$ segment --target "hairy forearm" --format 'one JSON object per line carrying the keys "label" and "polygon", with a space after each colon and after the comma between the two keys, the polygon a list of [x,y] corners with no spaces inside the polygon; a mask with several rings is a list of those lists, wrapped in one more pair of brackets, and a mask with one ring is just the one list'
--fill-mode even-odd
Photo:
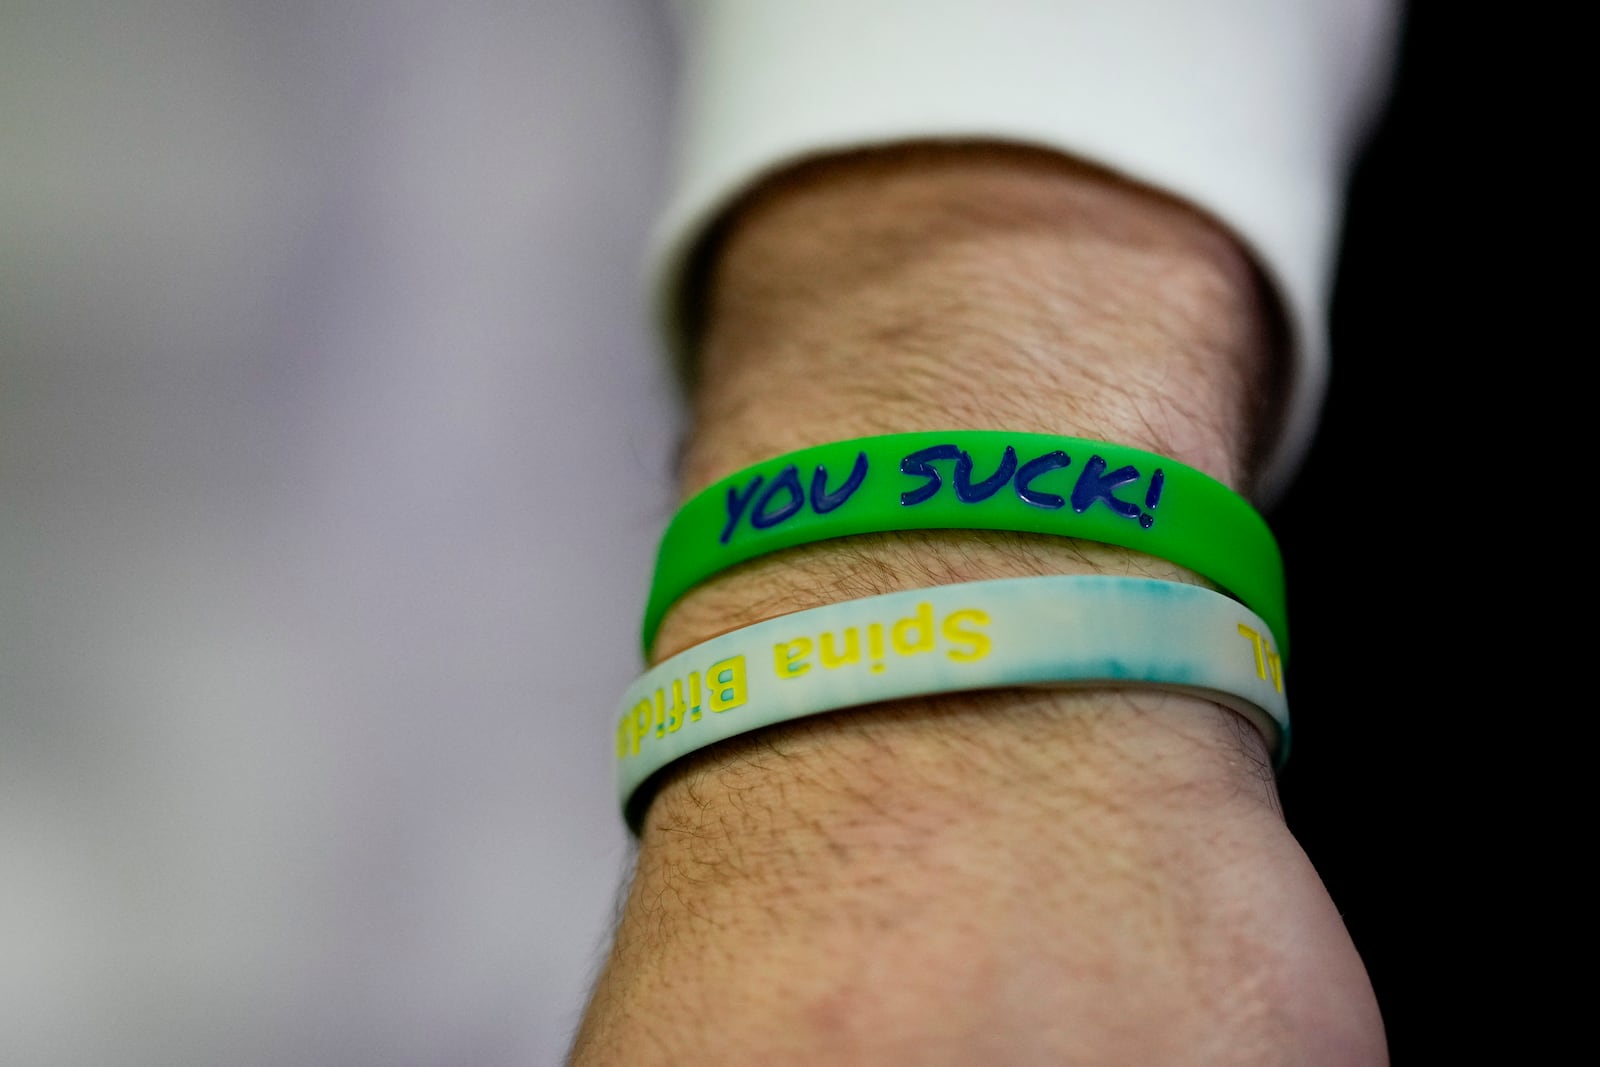
{"label": "hairy forearm", "polygon": [[706,282],[696,427],[684,474],[687,490],[820,433],[946,429],[953,424],[1100,435],[1165,452],[1235,485],[1243,481],[1273,373],[1266,311],[1253,272],[1234,242],[1192,210],[1049,155],[1015,151],[926,148],[838,159],[798,170],[770,184],[733,218]]}
{"label": "hairy forearm", "polygon": [[[638,871],[575,1056],[581,1063],[860,1062],[1311,1062],[1301,1041],[1315,1029],[1343,1062],[1370,1062],[1376,1021],[1360,971],[1331,907],[1282,826],[1260,737],[1234,713],[1187,695],[1108,690],[1010,691],[903,701],[769,729],[688,758],[666,774],[642,827]],[[1051,156],[1001,149],[931,148],[837,160],[792,172],[740,208],[707,263],[693,430],[683,468],[686,494],[746,465],[806,445],[874,433],[974,427],[1102,438],[1167,455],[1246,489],[1276,387],[1272,319],[1248,260],[1219,228],[1186,207]],[[1032,574],[1111,572],[1200,581],[1176,566],[1123,549],[1060,538],[951,531],[852,538],[764,557],[705,583],[666,616],[656,659],[747,623],[831,601],[957,581]],[[1316,971],[1341,975],[1333,998],[1306,997],[1305,978]],[[1317,947],[1317,968],[1301,971],[1308,945]]]}

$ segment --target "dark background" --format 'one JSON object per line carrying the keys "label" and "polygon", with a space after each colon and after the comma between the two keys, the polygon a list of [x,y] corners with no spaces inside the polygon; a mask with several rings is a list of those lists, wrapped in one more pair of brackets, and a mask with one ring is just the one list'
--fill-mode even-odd
{"label": "dark background", "polygon": [[[1487,1041],[1492,1018],[1467,1010],[1451,991],[1482,980],[1475,965],[1500,917],[1475,903],[1483,877],[1503,863],[1487,823],[1477,824],[1476,796],[1505,780],[1471,781],[1492,767],[1466,756],[1463,741],[1491,713],[1495,651],[1474,649],[1470,612],[1496,583],[1493,558],[1516,553],[1434,519],[1456,484],[1443,464],[1490,465],[1499,438],[1483,434],[1486,411],[1496,432],[1515,407],[1510,384],[1523,373],[1494,342],[1507,290],[1497,281],[1517,269],[1512,240],[1499,220],[1510,186],[1496,180],[1517,165],[1497,119],[1468,103],[1477,84],[1512,93],[1527,64],[1512,39],[1491,36],[1467,7],[1420,3],[1409,7],[1393,97],[1353,176],[1333,308],[1333,375],[1325,418],[1303,475],[1270,517],[1285,550],[1295,657],[1289,676],[1296,748],[1280,780],[1287,816],[1339,907],[1371,974],[1384,1013],[1395,1064],[1455,1062],[1447,1051]],[[1480,127],[1466,133],[1464,114]]]}

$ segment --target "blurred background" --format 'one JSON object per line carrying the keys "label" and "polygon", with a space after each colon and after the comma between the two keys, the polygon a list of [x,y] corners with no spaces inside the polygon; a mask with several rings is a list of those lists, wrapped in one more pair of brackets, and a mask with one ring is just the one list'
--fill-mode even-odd
{"label": "blurred background", "polygon": [[[0,1],[0,1065],[557,1064],[602,951],[629,845],[613,809],[606,718],[638,665],[635,634],[656,536],[670,509],[670,464],[682,417],[647,316],[641,266],[666,181],[674,50],[666,11],[648,0],[402,2],[395,0]],[[1382,543],[1342,536],[1346,502],[1372,489],[1362,450],[1375,421],[1418,444],[1430,388],[1416,362],[1452,309],[1416,290],[1454,226],[1434,195],[1450,166],[1429,136],[1447,102],[1433,9],[1414,11],[1393,107],[1356,177],[1335,311],[1335,376],[1328,417],[1303,479],[1274,516],[1291,566],[1297,751],[1282,781],[1288,814],[1354,932],[1385,1006],[1398,1063],[1423,1044],[1424,980],[1412,948],[1437,870],[1425,846],[1432,802],[1416,797],[1414,708],[1433,698],[1415,671],[1374,689],[1346,624],[1353,590],[1385,581],[1422,601],[1437,590]]]}
{"label": "blurred background", "polygon": [[0,2],[0,833],[0,1064],[553,1064],[561,1057],[601,950],[628,851],[611,787],[610,707],[638,669],[637,624],[657,534],[667,514],[678,413],[645,311],[642,264],[663,177],[673,50],[665,13],[656,3],[164,0],[100,3]]}

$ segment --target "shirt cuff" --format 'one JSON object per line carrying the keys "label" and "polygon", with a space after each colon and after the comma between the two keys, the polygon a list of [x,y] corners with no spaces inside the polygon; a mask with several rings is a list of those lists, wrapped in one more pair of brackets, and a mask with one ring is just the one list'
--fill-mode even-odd
{"label": "shirt cuff", "polygon": [[828,153],[926,139],[1004,141],[1067,152],[1186,200],[1226,225],[1253,255],[1283,306],[1292,354],[1288,405],[1255,496],[1265,506],[1281,494],[1309,447],[1326,386],[1328,300],[1344,186],[1350,161],[1387,88],[1398,14],[1394,0],[1215,0],[1202,5],[1181,0],[872,0],[691,0],[678,5],[683,51],[678,171],[655,237],[650,267],[654,295],[675,348],[679,340],[678,311],[686,265],[706,227],[740,195],[782,168]]}

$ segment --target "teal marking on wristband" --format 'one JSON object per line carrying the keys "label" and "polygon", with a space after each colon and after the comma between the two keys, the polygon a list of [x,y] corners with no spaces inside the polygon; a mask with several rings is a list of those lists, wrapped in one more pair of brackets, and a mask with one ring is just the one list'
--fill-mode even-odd
{"label": "teal marking on wristband", "polygon": [[667,659],[637,680],[622,697],[616,728],[617,796],[629,825],[637,831],[648,803],[647,779],[684,755],[748,731],[814,714],[914,696],[1020,686],[1129,686],[1171,689],[1203,697],[1243,715],[1260,731],[1278,767],[1289,755],[1289,720],[1283,660],[1264,621],[1235,600],[1199,586],[1141,578],[1097,575],[1006,579],[951,585],[842,602],[786,615],[722,635]]}
{"label": "teal marking on wristband", "polygon": [[1282,655],[1287,656],[1288,636],[1283,562],[1268,524],[1245,499],[1196,469],[1142,450],[1086,439],[999,431],[935,431],[862,438],[807,448],[763,462],[713,484],[690,499],[670,522],[661,541],[641,634],[647,658],[666,610],[689,590],[717,573],[762,555],[817,541],[866,533],[942,529],[987,529],[1052,534],[1128,547],[1181,565],[1205,577],[1264,618]]}

